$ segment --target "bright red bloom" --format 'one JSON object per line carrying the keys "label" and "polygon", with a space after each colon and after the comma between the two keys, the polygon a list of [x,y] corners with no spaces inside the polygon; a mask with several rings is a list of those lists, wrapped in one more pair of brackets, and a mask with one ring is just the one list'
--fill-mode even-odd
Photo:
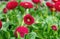
{"label": "bright red bloom", "polygon": [[20,2],[20,6],[24,7],[25,8],[33,8],[33,4],[29,2]]}
{"label": "bright red bloom", "polygon": [[28,34],[29,31],[27,27],[21,26],[20,26],[16,28],[15,33],[16,38],[17,36],[17,31],[19,33],[21,37],[24,37],[24,35]]}
{"label": "bright red bloom", "polygon": [[56,2],[55,5],[56,10],[59,11],[60,11],[60,2]]}
{"label": "bright red bloom", "polygon": [[55,6],[54,4],[51,8],[50,6],[50,10],[53,12],[57,11],[55,7]]}
{"label": "bright red bloom", "polygon": [[49,8],[53,6],[53,4],[49,2],[46,2],[46,4]]}
{"label": "bright red bloom", "polygon": [[30,25],[34,23],[34,18],[29,14],[28,14],[24,16],[24,23],[28,25]]}
{"label": "bright red bloom", "polygon": [[52,30],[57,31],[57,27],[58,26],[54,25],[50,28],[52,28]]}
{"label": "bright red bloom", "polygon": [[60,1],[60,0],[52,0],[54,3],[58,2],[59,1]]}
{"label": "bright red bloom", "polygon": [[18,6],[18,2],[14,1],[11,1],[7,3],[6,8],[10,10],[16,8]]}
{"label": "bright red bloom", "polygon": [[0,30],[2,27],[2,21],[0,19]]}
{"label": "bright red bloom", "polygon": [[40,0],[32,0],[33,3],[37,4],[41,2]]}
{"label": "bright red bloom", "polygon": [[6,8],[5,9],[4,7],[3,12],[5,15],[8,11],[8,9]]}
{"label": "bright red bloom", "polygon": [[51,11],[54,12],[57,10],[53,7],[54,8],[50,8]]}

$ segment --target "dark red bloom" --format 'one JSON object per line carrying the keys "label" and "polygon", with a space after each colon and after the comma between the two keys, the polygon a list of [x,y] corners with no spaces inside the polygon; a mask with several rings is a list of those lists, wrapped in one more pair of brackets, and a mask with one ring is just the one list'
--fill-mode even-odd
{"label": "dark red bloom", "polygon": [[17,36],[17,31],[19,33],[21,37],[24,37],[24,35],[28,34],[29,31],[27,27],[21,26],[20,26],[16,28],[15,33],[16,38]]}
{"label": "dark red bloom", "polygon": [[8,9],[6,8],[5,9],[4,7],[3,12],[5,15],[8,11]]}
{"label": "dark red bloom", "polygon": [[2,21],[0,19],[0,30],[2,27]]}
{"label": "dark red bloom", "polygon": [[59,11],[60,11],[60,2],[56,2],[55,5],[56,10]]}
{"label": "dark red bloom", "polygon": [[32,0],[33,3],[37,4],[41,2],[40,0]]}
{"label": "dark red bloom", "polygon": [[49,2],[46,2],[46,4],[49,8],[53,6],[53,4]]}
{"label": "dark red bloom", "polygon": [[18,6],[18,2],[14,1],[11,1],[7,3],[6,8],[10,10],[16,8]]}
{"label": "dark red bloom", "polygon": [[33,4],[29,2],[20,2],[20,6],[24,7],[25,8],[33,8]]}
{"label": "dark red bloom", "polygon": [[24,16],[24,23],[28,25],[30,25],[34,23],[34,18],[29,14],[28,14]]}
{"label": "dark red bloom", "polygon": [[50,28],[52,28],[52,30],[57,31],[57,27],[58,26],[54,25]]}
{"label": "dark red bloom", "polygon": [[54,3],[58,2],[59,1],[60,1],[60,0],[52,0]]}

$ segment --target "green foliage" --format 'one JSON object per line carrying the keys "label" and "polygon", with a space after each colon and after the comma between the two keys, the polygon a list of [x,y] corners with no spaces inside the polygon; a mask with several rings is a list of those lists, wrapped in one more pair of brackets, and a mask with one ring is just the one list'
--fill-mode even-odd
{"label": "green foliage", "polygon": [[[31,14],[34,18],[36,23],[35,23],[32,25],[28,26],[29,30],[29,34],[25,35],[25,38],[23,39],[56,39],[60,39],[60,12],[53,12],[55,13],[53,16],[53,14],[45,4],[44,2],[42,8],[39,4],[38,6],[39,6],[37,10],[34,10],[34,8],[28,10],[30,11],[27,12],[31,12],[28,14]],[[0,39],[15,39],[17,38],[14,36],[14,32],[17,26],[21,26],[23,21],[23,15],[27,14],[25,13],[25,9],[23,7],[19,6],[15,9],[10,11],[9,10],[7,14],[5,14],[2,12],[4,7],[5,7],[6,3],[4,1],[1,5],[0,3],[0,18],[3,22],[3,26],[0,30]],[[52,25],[57,25],[58,29],[58,31],[53,31],[51,28]],[[24,38],[21,38],[19,32],[18,34],[18,38],[16,39],[22,39]],[[21,2],[21,0],[18,0],[18,2]],[[24,23],[23,25],[25,25]]]}

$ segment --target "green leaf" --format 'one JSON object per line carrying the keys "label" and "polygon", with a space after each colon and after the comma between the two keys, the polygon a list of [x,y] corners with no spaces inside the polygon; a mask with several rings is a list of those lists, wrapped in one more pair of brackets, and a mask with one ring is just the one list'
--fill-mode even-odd
{"label": "green leaf", "polygon": [[21,11],[22,15],[25,11],[25,9],[23,7],[19,6],[18,6],[18,10]]}
{"label": "green leaf", "polygon": [[16,0],[19,2],[21,2],[21,0]]}
{"label": "green leaf", "polygon": [[26,37],[26,39],[35,39],[37,35],[36,34],[35,32],[33,32],[29,33]]}
{"label": "green leaf", "polygon": [[15,39],[15,37],[11,37],[10,39]]}
{"label": "green leaf", "polygon": [[[7,31],[2,31],[1,29],[0,34],[0,39],[9,39],[10,37],[10,33]],[[7,36],[8,36],[8,37],[7,38]]]}
{"label": "green leaf", "polygon": [[3,31],[7,31],[8,25],[9,27],[9,22],[3,22],[3,26],[2,29]]}
{"label": "green leaf", "polygon": [[17,31],[18,38],[17,36],[17,39],[21,39],[20,35]]}

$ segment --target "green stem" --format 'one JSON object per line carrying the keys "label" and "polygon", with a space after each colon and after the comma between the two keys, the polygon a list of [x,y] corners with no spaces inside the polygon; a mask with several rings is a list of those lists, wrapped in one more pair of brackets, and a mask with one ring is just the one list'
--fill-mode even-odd
{"label": "green stem", "polygon": [[24,24],[24,21],[23,20],[21,26],[25,25]]}
{"label": "green stem", "polygon": [[50,30],[50,23],[48,23],[48,34]]}
{"label": "green stem", "polygon": [[[23,16],[24,19],[25,14],[29,14],[29,9],[26,9],[26,11]],[[24,24],[23,18],[22,20],[22,25],[21,26],[25,25]]]}
{"label": "green stem", "polygon": [[48,15],[48,10],[46,6],[46,8],[45,17],[49,16]]}
{"label": "green stem", "polygon": [[43,17],[41,12],[41,14],[42,19]]}
{"label": "green stem", "polygon": [[29,14],[29,9],[26,9],[26,14]]}
{"label": "green stem", "polygon": [[6,22],[10,21],[9,20],[8,16],[7,15],[6,13]]}
{"label": "green stem", "polygon": [[55,15],[53,11],[52,14],[53,17]]}

